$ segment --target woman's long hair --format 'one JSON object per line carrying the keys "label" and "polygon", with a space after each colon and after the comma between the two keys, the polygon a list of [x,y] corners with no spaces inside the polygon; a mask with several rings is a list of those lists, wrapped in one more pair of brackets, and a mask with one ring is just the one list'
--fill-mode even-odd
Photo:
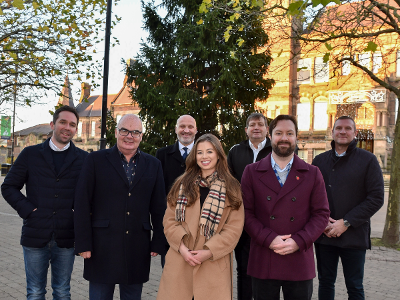
{"label": "woman's long hair", "polygon": [[179,194],[180,185],[182,184],[184,193],[188,200],[187,206],[193,205],[199,196],[199,189],[195,182],[199,175],[201,175],[201,168],[198,166],[196,157],[198,144],[204,142],[210,142],[213,146],[219,158],[216,165],[216,170],[218,174],[218,177],[224,181],[226,186],[226,195],[229,200],[230,206],[234,209],[238,209],[242,203],[242,195],[239,182],[231,175],[227,162],[227,159],[220,142],[217,137],[211,134],[203,134],[196,142],[186,159],[186,172],[177,178],[170,191],[167,197],[168,203],[172,206],[176,206],[177,199]]}

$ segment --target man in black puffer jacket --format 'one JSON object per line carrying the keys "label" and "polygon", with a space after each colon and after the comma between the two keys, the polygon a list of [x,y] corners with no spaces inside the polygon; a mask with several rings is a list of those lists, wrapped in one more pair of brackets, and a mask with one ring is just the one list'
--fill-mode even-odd
{"label": "man in black puffer jacket", "polygon": [[[52,266],[52,279],[53,299],[70,299],[70,282],[74,259],[74,202],[75,186],[87,152],[75,147],[71,140],[76,133],[79,117],[75,109],[68,106],[63,106],[54,113],[53,120],[50,124],[54,134],[43,143],[25,148],[20,154],[4,180],[1,188],[3,197],[18,213],[23,220],[21,240],[24,256],[27,285],[27,299],[45,299],[47,274],[49,262]],[[26,196],[20,192],[24,185],[26,185]]]}
{"label": "man in black puffer jacket", "polygon": [[325,232],[315,243],[319,284],[319,300],[333,300],[335,296],[335,286],[339,257],[342,264],[348,295],[348,299],[353,300],[365,299],[363,284],[364,269],[366,250],[371,248],[370,233],[370,219],[382,206],[384,202],[384,184],[381,169],[374,154],[356,147],[357,143],[355,139],[357,133],[354,120],[346,115],[336,119],[332,134],[332,149],[315,157],[312,164],[318,167],[323,175],[331,213]]}

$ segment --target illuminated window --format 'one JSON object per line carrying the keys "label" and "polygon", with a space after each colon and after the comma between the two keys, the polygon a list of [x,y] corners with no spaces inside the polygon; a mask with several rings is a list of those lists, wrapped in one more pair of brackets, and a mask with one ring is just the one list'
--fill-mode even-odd
{"label": "illuminated window", "polygon": [[326,64],[323,60],[323,57],[317,57],[315,58],[314,71],[314,77],[315,83],[328,82],[329,80],[329,62],[326,62]]}
{"label": "illuminated window", "polygon": [[79,137],[79,139],[82,135],[82,122],[79,122],[78,125],[77,133],[77,137]]}
{"label": "illuminated window", "polygon": [[310,127],[310,103],[300,103],[298,104],[297,105],[297,113],[298,129],[301,130],[305,131],[309,131]]}
{"label": "illuminated window", "polygon": [[400,50],[397,51],[396,67],[396,76],[399,77],[400,77]]}
{"label": "illuminated window", "polygon": [[379,52],[375,52],[373,55],[373,68],[372,70],[374,74],[378,73],[380,68],[382,67],[382,54]]}
{"label": "illuminated window", "polygon": [[370,68],[370,53],[361,53],[363,54],[359,54],[359,64],[364,67],[368,69]]}
{"label": "illuminated window", "polygon": [[307,162],[308,154],[308,150],[306,149],[302,149],[304,150],[298,150],[298,157],[306,162]]}
{"label": "illuminated window", "polygon": [[342,75],[345,76],[349,75],[350,74],[351,66],[350,61],[346,60],[345,60],[343,61],[342,62]]}
{"label": "illuminated window", "polygon": [[94,137],[95,136],[96,122],[94,121],[92,121],[91,126],[92,124],[91,128],[92,126],[91,131],[91,137]]}
{"label": "illuminated window", "polygon": [[327,151],[324,149],[314,149],[313,152],[313,158],[314,158],[318,155]]}
{"label": "illuminated window", "polygon": [[314,126],[313,126],[315,130],[326,130],[328,125],[328,120],[327,107],[328,103],[326,102],[317,102],[315,103],[314,104]]}
{"label": "illuminated window", "polygon": [[310,83],[311,69],[311,60],[310,58],[306,58],[304,59],[300,59],[297,66],[298,68],[297,76],[297,80],[298,84],[305,84]]}

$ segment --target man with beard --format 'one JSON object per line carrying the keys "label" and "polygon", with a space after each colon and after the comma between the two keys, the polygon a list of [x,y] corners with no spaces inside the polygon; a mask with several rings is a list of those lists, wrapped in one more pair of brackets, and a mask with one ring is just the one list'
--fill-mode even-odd
{"label": "man with beard", "polygon": [[285,299],[298,300],[311,300],[313,288],[312,280],[315,276],[315,269],[313,247],[313,242],[323,233],[329,218],[329,207],[323,180],[321,173],[317,168],[306,163],[294,154],[297,140],[297,122],[293,116],[285,115],[280,115],[270,123],[269,131],[272,147],[272,153],[260,161],[246,167],[242,177],[242,187],[245,212],[245,229],[251,237],[251,243],[249,260],[247,273],[252,277],[253,296],[255,300],[279,300],[281,287]]}
{"label": "man with beard", "polygon": [[315,157],[313,164],[319,168],[323,176],[331,212],[328,225],[323,234],[315,243],[319,284],[319,300],[333,300],[335,295],[335,286],[339,257],[342,263],[344,276],[348,294],[350,300],[365,299],[363,284],[364,269],[366,250],[371,248],[370,233],[370,219],[382,206],[384,202],[384,184],[381,169],[374,154],[356,147],[357,143],[355,139],[357,133],[354,120],[346,115],[338,118],[335,122],[332,134],[333,140],[331,144],[332,149]]}
{"label": "man with beard", "polygon": [[[3,197],[18,213],[23,220],[21,243],[23,250],[25,265],[27,288],[27,299],[45,299],[48,267],[51,263],[51,282],[54,299],[70,299],[70,282],[74,259],[74,197],[76,185],[87,152],[75,147],[71,140],[76,133],[79,120],[78,114],[74,108],[67,106],[63,106],[56,110],[53,116],[53,120],[50,125],[54,135],[43,143],[38,145],[27,147],[21,152],[1,186]],[[26,189],[26,197],[21,191],[25,183]]]}
{"label": "man with beard", "polygon": [[[158,149],[155,156],[161,161],[165,186],[165,194],[167,196],[175,180],[185,172],[186,166],[185,161],[192,148],[193,148],[195,136],[197,132],[196,121],[191,115],[183,115],[178,118],[175,130],[178,141],[172,145],[171,145]],[[165,254],[161,253],[161,263],[163,268],[165,262]],[[166,253],[169,248],[169,246],[166,241]]]}
{"label": "man with beard", "polygon": [[[245,130],[248,140],[243,141],[239,144],[233,146],[228,153],[228,163],[232,174],[240,183],[244,169],[249,164],[259,161],[268,155],[272,151],[270,139],[267,137],[268,127],[268,122],[264,115],[260,113],[252,113],[247,118]],[[250,236],[244,230],[235,249],[235,256],[237,264],[237,294],[238,300],[251,300],[252,296],[251,277],[247,275],[247,270],[250,247]]]}

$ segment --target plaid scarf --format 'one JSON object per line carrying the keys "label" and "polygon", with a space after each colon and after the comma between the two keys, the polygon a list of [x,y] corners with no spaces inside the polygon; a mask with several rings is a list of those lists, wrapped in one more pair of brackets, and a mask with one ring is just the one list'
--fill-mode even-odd
{"label": "plaid scarf", "polygon": [[[226,192],[225,182],[219,178],[217,172],[214,172],[213,174],[204,179],[200,176],[196,179],[195,184],[204,187],[211,188],[205,200],[201,214],[199,226],[201,235],[205,236],[206,240],[210,239],[216,233],[224,209]],[[183,191],[183,187],[181,184],[176,207],[176,221],[181,222],[185,222],[185,211],[188,201]]]}

